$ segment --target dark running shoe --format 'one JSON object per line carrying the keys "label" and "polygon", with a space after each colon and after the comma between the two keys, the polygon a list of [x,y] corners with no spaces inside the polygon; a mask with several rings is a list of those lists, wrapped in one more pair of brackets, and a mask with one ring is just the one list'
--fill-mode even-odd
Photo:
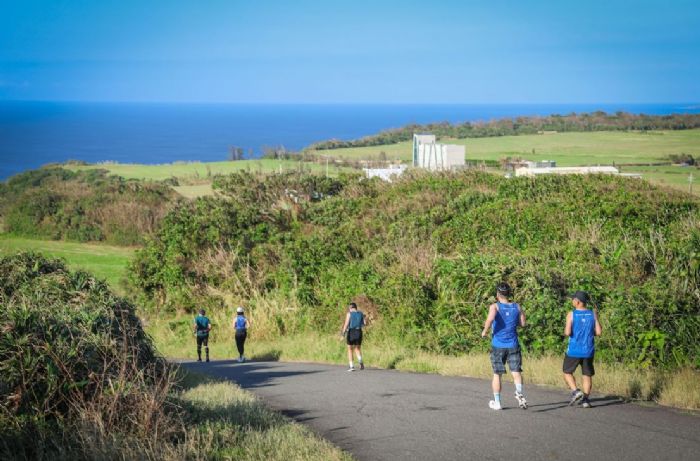
{"label": "dark running shoe", "polygon": [[360,365],[360,370],[364,370],[365,368],[364,363],[361,362]]}
{"label": "dark running shoe", "polygon": [[571,401],[570,399],[569,406],[572,406],[580,402],[584,397],[584,396],[583,392],[577,389],[577,390],[572,392]]}
{"label": "dark running shoe", "polygon": [[581,407],[584,408],[591,408],[591,405],[588,398],[583,398],[581,403]]}

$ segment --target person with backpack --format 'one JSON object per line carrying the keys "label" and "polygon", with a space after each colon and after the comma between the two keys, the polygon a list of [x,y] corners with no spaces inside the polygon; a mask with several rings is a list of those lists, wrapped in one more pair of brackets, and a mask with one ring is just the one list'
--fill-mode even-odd
{"label": "person with backpack", "polygon": [[243,307],[238,307],[236,311],[237,313],[232,325],[235,331],[235,340],[237,349],[240,357],[236,360],[240,363],[245,361],[244,350],[245,343],[247,336],[247,331],[250,326],[250,321],[245,316]]}
{"label": "person with backpack", "polygon": [[[571,297],[574,310],[567,314],[564,336],[569,338],[568,346],[563,363],[564,378],[572,393],[569,405],[573,405],[580,402],[583,408],[590,408],[589,396],[592,388],[592,378],[595,373],[593,361],[595,349],[594,344],[594,338],[601,335],[602,329],[596,310],[589,309],[590,297],[586,291],[577,291]],[[573,374],[580,364],[582,371],[582,390],[578,388]]]}
{"label": "person with backpack", "polygon": [[492,348],[490,356],[493,371],[492,388],[494,399],[489,402],[489,407],[494,410],[502,410],[500,395],[501,389],[501,375],[506,373],[505,363],[507,362],[515,384],[515,397],[520,408],[527,409],[527,403],[523,391],[522,368],[522,358],[517,329],[525,326],[525,315],[521,306],[511,301],[512,289],[506,282],[497,284],[496,291],[497,302],[491,305],[481,335],[483,337],[487,337],[489,331],[492,327]]}
{"label": "person with backpack", "polygon": [[365,318],[363,313],[359,311],[356,303],[351,302],[342,328],[341,337],[346,337],[348,349],[349,372],[355,371],[353,360],[353,351],[354,351],[360,366],[360,370],[364,370],[364,365],[361,353],[362,333],[362,329],[365,325]]}
{"label": "person with backpack", "polygon": [[202,355],[201,353],[202,345],[204,345],[206,356],[206,362],[210,362],[209,355],[208,339],[210,331],[212,327],[210,320],[206,317],[204,309],[200,309],[198,315],[194,318],[193,331],[197,341],[197,348],[198,362],[202,362]]}

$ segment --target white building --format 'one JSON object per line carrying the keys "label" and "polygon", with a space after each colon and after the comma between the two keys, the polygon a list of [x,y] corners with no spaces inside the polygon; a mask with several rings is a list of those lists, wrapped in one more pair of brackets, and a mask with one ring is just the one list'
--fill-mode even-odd
{"label": "white building", "polygon": [[525,176],[532,177],[545,174],[557,174],[561,175],[570,174],[609,174],[618,175],[619,171],[617,168],[609,166],[591,166],[589,167],[555,167],[533,168],[519,168],[515,170],[515,176]]}
{"label": "white building", "polygon": [[387,168],[362,168],[367,178],[377,177],[385,181],[391,182],[393,178],[399,177],[403,174],[407,167],[406,165],[392,165]]}
{"label": "white building", "polygon": [[428,169],[432,171],[454,169],[465,165],[465,146],[459,145],[437,144],[435,135],[423,133],[421,134],[414,134],[413,141],[413,166],[415,167]]}

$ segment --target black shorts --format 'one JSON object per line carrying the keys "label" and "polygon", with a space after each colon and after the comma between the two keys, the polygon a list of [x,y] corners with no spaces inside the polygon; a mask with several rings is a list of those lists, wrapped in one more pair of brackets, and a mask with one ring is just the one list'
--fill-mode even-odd
{"label": "black shorts", "polygon": [[347,345],[360,346],[362,342],[362,330],[360,329],[352,329],[347,332]]}
{"label": "black shorts", "polygon": [[208,347],[208,335],[206,336],[197,336],[196,338],[197,342],[197,346],[200,347],[203,345],[206,347]]}
{"label": "black shorts", "polygon": [[581,365],[582,375],[587,376],[594,376],[595,372],[594,367],[594,357],[585,358],[571,357],[566,354],[563,363],[563,372],[567,374],[573,374],[579,365]]}

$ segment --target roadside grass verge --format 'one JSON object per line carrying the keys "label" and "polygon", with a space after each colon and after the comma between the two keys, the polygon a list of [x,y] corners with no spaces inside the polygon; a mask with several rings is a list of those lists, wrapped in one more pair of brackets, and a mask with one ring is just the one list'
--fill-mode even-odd
{"label": "roadside grass verge", "polygon": [[[593,392],[619,396],[632,401],[653,401],[663,405],[683,409],[700,410],[700,371],[689,368],[673,371],[649,369],[637,369],[620,365],[597,362]],[[405,371],[490,379],[492,372],[488,353],[478,353],[450,356],[415,350],[397,344],[389,338],[374,334],[370,331],[366,334],[363,350],[363,359],[368,366]],[[309,333],[298,334],[271,339],[256,339],[253,329],[246,344],[246,357],[252,360],[271,361],[277,360],[345,364],[347,359],[345,342],[338,336]],[[179,321],[165,321],[149,322],[147,329],[162,353],[169,357],[196,359],[195,339],[190,332],[192,318]],[[554,355],[530,356],[526,354],[523,361],[525,383],[565,388],[561,370],[562,358]],[[227,324],[222,330],[214,329],[210,338],[210,353],[213,360],[234,358],[238,356],[230,328]],[[511,381],[510,375],[504,376],[506,381]],[[484,392],[488,394],[489,388],[485,387]]]}
{"label": "roadside grass verge", "polygon": [[115,292],[121,294],[125,292],[122,284],[129,261],[133,255],[135,249],[131,247],[122,247],[99,244],[91,244],[72,242],[31,239],[0,233],[0,256],[6,256],[22,251],[30,251],[39,252],[47,256],[64,259],[71,270],[83,270],[92,273],[96,278],[105,280]]}
{"label": "roadside grass verge", "polygon": [[188,427],[186,448],[183,453],[186,459],[235,459],[258,460],[351,460],[351,456],[314,434],[307,428],[268,408],[258,399],[231,382],[212,378],[194,373],[182,371],[181,389],[174,398],[186,411],[186,420]]}

